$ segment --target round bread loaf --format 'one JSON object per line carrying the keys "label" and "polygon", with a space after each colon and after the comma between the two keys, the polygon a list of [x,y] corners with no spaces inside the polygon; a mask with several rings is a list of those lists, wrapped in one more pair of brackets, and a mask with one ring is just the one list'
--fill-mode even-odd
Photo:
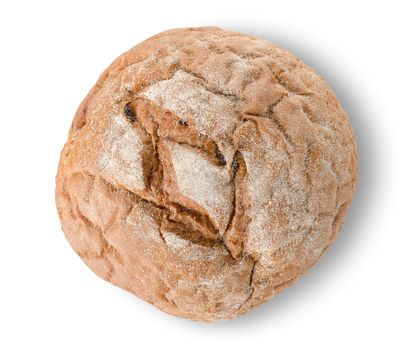
{"label": "round bread loaf", "polygon": [[237,317],[266,301],[291,284],[314,264],[336,237],[353,196],[358,167],[355,138],[347,117],[331,89],[314,71],[285,49],[261,39],[212,27],[170,30],[154,36],[124,53],[107,68],[77,110],[60,161],[56,182],[56,202],[64,233],[75,251],[94,272],[102,278],[134,294],[170,314],[195,320],[218,321]]}

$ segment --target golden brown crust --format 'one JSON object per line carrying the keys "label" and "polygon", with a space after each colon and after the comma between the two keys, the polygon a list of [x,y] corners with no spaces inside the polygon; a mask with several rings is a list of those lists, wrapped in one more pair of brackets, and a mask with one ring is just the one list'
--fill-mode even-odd
{"label": "golden brown crust", "polygon": [[217,321],[236,317],[264,302],[292,283],[312,266],[334,239],[342,223],[353,196],[358,167],[355,138],[347,117],[330,88],[315,72],[286,50],[260,39],[211,27],[170,30],[152,37],[117,58],[103,74],[79,107],[73,121],[68,140],[62,152],[56,182],[56,202],[63,229],[71,245],[88,266],[101,277],[131,292],[171,314],[196,320]]}

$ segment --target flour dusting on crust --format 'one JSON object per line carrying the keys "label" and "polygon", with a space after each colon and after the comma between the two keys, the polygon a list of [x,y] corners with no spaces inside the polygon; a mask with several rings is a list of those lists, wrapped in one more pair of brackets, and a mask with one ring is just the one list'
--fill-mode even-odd
{"label": "flour dusting on crust", "polygon": [[111,119],[111,126],[108,135],[108,139],[106,143],[106,148],[101,152],[99,160],[100,170],[100,174],[113,184],[121,184],[131,190],[144,190],[144,184],[142,166],[142,158],[141,154],[142,150],[142,144],[136,130],[132,128],[128,122],[121,116],[113,115]]}
{"label": "flour dusting on crust", "polygon": [[182,194],[198,203],[208,212],[220,229],[221,232],[224,232],[229,218],[231,214],[230,207],[232,196],[229,175],[227,168],[214,165],[195,150],[175,143],[170,143],[169,146],[176,175],[179,190]]}

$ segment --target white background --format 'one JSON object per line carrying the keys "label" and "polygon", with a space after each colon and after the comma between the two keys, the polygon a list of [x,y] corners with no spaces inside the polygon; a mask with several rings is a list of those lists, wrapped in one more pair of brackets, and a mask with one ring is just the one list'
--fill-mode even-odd
{"label": "white background", "polygon": [[[406,90],[405,9],[400,8],[403,1],[251,1],[127,1],[0,1],[0,7],[0,201],[1,205],[0,236],[0,349],[158,349],[162,348],[191,349],[246,349],[250,347],[282,349],[338,349],[347,348],[406,349],[406,321],[406,265],[405,192],[406,155]],[[236,320],[218,324],[197,323],[166,315],[143,301],[97,278],[72,251],[61,231],[54,203],[54,181],[59,155],[75,110],[105,67],[123,51],[154,34],[170,28],[202,25],[214,25],[259,36],[278,43],[292,51],[320,73],[334,89],[349,116],[357,134],[361,167],[357,194],[344,228],[337,240],[317,265],[293,286],[262,307]]]}

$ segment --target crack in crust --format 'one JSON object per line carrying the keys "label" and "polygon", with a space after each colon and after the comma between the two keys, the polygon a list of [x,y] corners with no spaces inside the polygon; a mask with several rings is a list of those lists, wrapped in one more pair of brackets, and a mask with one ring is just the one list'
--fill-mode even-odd
{"label": "crack in crust", "polygon": [[[77,254],[83,259],[88,261],[95,260],[103,260],[108,268],[107,275],[103,276],[107,281],[111,281],[115,272],[114,265],[111,260],[116,261],[119,265],[124,265],[124,260],[116,247],[108,240],[107,235],[109,228],[113,225],[117,218],[117,209],[104,228],[94,222],[87,216],[83,212],[78,203],[75,204],[71,195],[65,188],[66,181],[63,182],[61,195],[64,197],[67,204],[70,208],[70,213],[85,226],[87,232],[99,245],[98,249],[93,251],[89,250],[84,251],[82,250],[76,250]],[[90,174],[86,173],[86,176],[90,177],[91,181],[91,189],[88,191],[91,192],[94,187],[96,177]],[[79,175],[84,176],[82,173],[73,173],[69,176]]]}
{"label": "crack in crust", "polygon": [[90,253],[92,252],[78,253],[82,257],[98,259],[105,259],[113,255],[116,261],[123,265],[123,261],[121,256],[116,248],[110,243],[106,237],[106,233],[108,229],[102,230],[101,227],[92,222],[90,219],[85,216],[77,205],[74,210],[78,219],[83,222],[86,226],[94,228],[97,234],[97,238],[101,244],[101,248],[100,253]]}
{"label": "crack in crust", "polygon": [[231,255],[235,259],[242,259],[244,252],[244,243],[246,239],[246,232],[251,219],[251,201],[250,194],[247,187],[247,168],[242,153],[237,150],[234,155],[231,168],[230,168],[233,191],[232,212],[224,235],[223,240]]}
{"label": "crack in crust", "polygon": [[245,301],[239,306],[238,311],[239,312],[243,311],[244,308],[248,305],[254,294],[255,290],[255,286],[254,277],[255,269],[258,263],[258,261],[255,261],[253,258],[253,263],[249,279],[248,287],[249,291],[248,295]]}
{"label": "crack in crust", "polygon": [[239,101],[243,100],[241,96],[237,95],[238,94],[227,93],[223,91],[218,87],[212,87],[208,85],[207,81],[202,75],[198,73],[193,71],[192,69],[184,67],[179,63],[177,68],[174,73],[179,72],[184,72],[196,78],[199,82],[201,87],[202,87],[207,91],[212,93],[212,94],[221,96],[230,99],[234,101]]}

